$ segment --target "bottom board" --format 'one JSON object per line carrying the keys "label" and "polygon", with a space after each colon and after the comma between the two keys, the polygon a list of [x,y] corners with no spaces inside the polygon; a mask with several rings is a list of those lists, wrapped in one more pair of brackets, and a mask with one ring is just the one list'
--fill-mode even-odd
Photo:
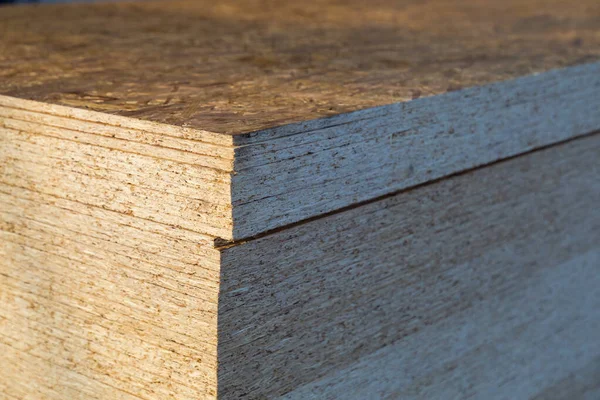
{"label": "bottom board", "polygon": [[486,399],[523,399],[557,392],[553,385],[568,384],[570,374],[588,370],[585,386],[593,392],[600,351],[600,134],[595,134],[435,182],[365,205],[288,229],[223,251],[219,308],[219,394],[224,398],[269,398],[287,394],[288,399],[380,398],[427,399],[467,398]]}

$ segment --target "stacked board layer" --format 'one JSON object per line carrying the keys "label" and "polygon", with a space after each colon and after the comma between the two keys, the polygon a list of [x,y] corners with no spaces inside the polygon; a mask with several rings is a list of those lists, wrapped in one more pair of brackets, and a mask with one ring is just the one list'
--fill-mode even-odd
{"label": "stacked board layer", "polygon": [[448,399],[593,399],[600,396],[600,139],[600,6],[598,2],[462,0],[347,2],[312,0],[305,3],[248,0],[213,2],[159,1],[0,7],[0,363],[0,399],[339,399]]}

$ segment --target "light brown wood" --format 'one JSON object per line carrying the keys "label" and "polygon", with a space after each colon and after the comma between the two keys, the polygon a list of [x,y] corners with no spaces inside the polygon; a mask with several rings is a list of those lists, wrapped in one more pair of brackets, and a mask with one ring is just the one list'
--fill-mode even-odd
{"label": "light brown wood", "polygon": [[600,252],[600,184],[600,4],[593,0],[571,3],[555,0],[307,1],[152,1],[0,7],[0,399],[339,399],[510,399],[595,398],[598,392]]}
{"label": "light brown wood", "polygon": [[[499,340],[517,348],[543,339],[549,325],[573,340],[562,344],[570,362],[550,357],[540,362],[541,349],[523,367],[535,375],[514,378],[505,384],[475,373],[478,362],[499,366],[499,376],[514,368],[511,359],[494,358],[493,353],[474,352],[477,341],[464,343],[465,357],[456,373],[473,374],[469,379],[498,395],[518,384],[522,393],[538,392],[555,381],[600,353],[594,327],[600,324],[598,297],[594,292],[599,262],[600,221],[595,210],[600,198],[598,185],[600,138],[597,134],[425,186],[219,251],[201,236],[185,230],[11,186],[3,186],[0,198],[0,266],[2,386],[9,397],[162,399],[215,398],[218,386],[219,398],[263,398],[286,394],[305,399],[308,392],[319,398],[349,397],[360,392],[353,377],[378,383],[378,391],[393,399],[402,387],[415,393],[461,390],[426,377],[444,365],[432,361],[424,347],[434,349],[442,335],[461,335],[452,330],[473,323],[473,336],[481,326],[507,331]],[[400,380],[377,381],[370,366],[382,351],[393,356],[388,366],[410,354],[416,366],[422,356],[422,376],[408,369]],[[321,379],[334,379],[342,392],[331,392]],[[577,308],[577,325],[568,331],[573,316]],[[343,372],[356,365],[360,375]],[[479,333],[478,340],[489,340],[488,334]],[[524,301],[532,307],[517,306]]]}
{"label": "light brown wood", "polygon": [[593,63],[416,100],[303,123],[287,125],[248,136],[232,136],[40,102],[0,95],[0,127],[7,132],[1,139],[4,145],[3,183],[28,187],[63,198],[77,198],[81,202],[209,235],[220,244],[242,240],[436,179],[584,135],[600,127],[600,63]]}
{"label": "light brown wood", "polygon": [[595,0],[568,2],[561,0],[435,0],[431,1],[405,0],[350,1],[316,0],[298,2],[269,0],[201,1],[150,1],[134,3],[82,4],[4,7],[0,11],[0,94],[71,106],[217,132],[240,133],[433,95],[597,60],[600,56],[600,4]]}

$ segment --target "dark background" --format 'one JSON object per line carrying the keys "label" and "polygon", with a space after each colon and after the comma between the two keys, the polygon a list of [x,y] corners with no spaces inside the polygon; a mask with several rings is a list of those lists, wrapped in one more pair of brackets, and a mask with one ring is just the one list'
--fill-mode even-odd
{"label": "dark background", "polygon": [[70,1],[68,0],[0,0],[0,5],[4,4],[15,3],[52,3]]}
{"label": "dark background", "polygon": [[[38,0],[0,0],[0,6],[1,4],[16,3],[32,3],[41,2]],[[48,2],[46,1],[45,1],[43,2]]]}

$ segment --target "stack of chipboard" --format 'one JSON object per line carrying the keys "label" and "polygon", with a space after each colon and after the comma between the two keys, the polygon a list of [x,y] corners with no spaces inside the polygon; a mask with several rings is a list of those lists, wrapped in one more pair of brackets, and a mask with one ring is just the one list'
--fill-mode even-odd
{"label": "stack of chipboard", "polygon": [[600,32],[600,3],[594,0],[571,3],[557,0],[361,1],[179,0],[0,7],[0,399],[445,399],[600,399],[600,133]]}

